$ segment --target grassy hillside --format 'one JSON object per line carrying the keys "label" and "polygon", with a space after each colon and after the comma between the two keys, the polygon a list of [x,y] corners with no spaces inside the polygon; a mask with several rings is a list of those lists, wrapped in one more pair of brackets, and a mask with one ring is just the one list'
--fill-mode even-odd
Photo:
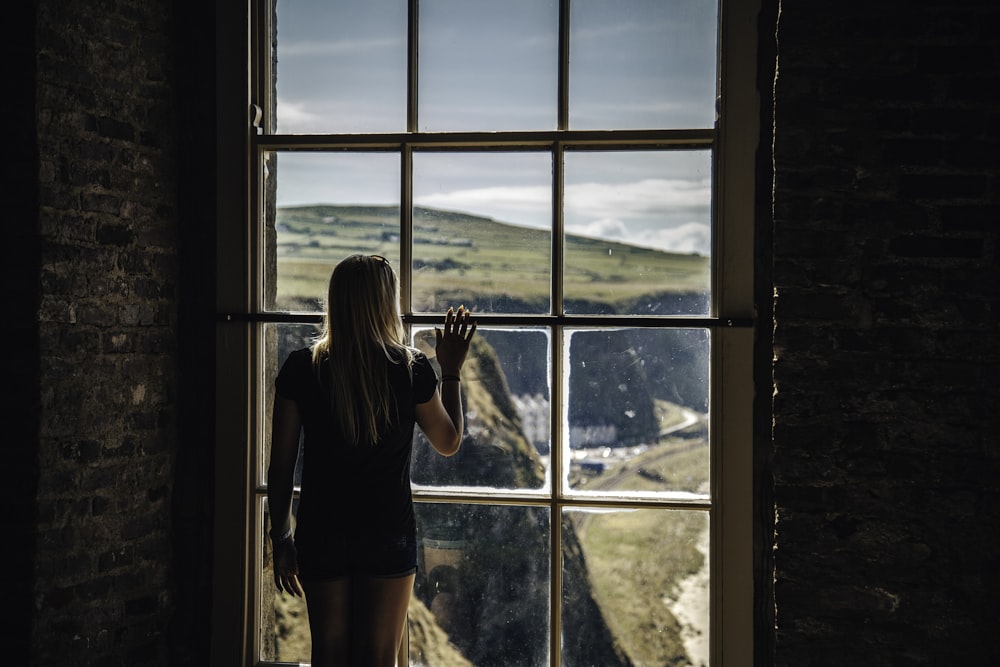
{"label": "grassy hillside", "polygon": [[[549,273],[551,245],[549,230],[524,227],[472,215],[417,208],[414,214],[413,243],[413,310],[434,312],[446,303],[475,304],[480,312],[547,312],[551,278]],[[381,254],[395,260],[399,252],[399,210],[395,207],[357,206],[311,206],[279,208],[277,212],[278,308],[295,309],[323,294],[332,267],[343,257],[357,252]],[[709,261],[704,256],[663,252],[612,241],[566,236],[564,286],[566,303],[598,304],[599,312],[634,312],[635,305],[666,294],[698,295],[702,300],[709,283]]]}

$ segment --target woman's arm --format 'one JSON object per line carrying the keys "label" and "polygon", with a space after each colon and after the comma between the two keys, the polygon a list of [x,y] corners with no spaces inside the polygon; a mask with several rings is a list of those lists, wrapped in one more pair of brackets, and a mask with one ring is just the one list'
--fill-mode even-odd
{"label": "woman's arm", "polygon": [[477,326],[475,322],[470,320],[470,312],[460,305],[457,312],[450,308],[445,316],[444,330],[436,329],[436,354],[442,375],[441,394],[435,393],[431,400],[416,406],[416,421],[436,451],[445,456],[451,456],[459,450],[464,430],[464,413],[461,396],[460,373]]}
{"label": "woman's arm", "polygon": [[[417,423],[436,451],[441,455],[451,456],[459,451],[464,429],[464,419],[458,382],[452,382],[453,387],[447,388],[443,385],[441,394],[435,393],[429,401],[415,406],[415,414]],[[451,411],[447,409],[445,405],[445,395],[451,407]]]}
{"label": "woman's arm", "polygon": [[267,477],[268,491],[268,508],[271,520],[271,535],[274,558],[274,579],[279,591],[286,590],[294,595],[303,595],[297,578],[298,570],[294,542],[291,536],[291,508],[295,467],[297,458],[301,423],[298,407],[294,401],[276,395],[273,408],[271,450]]}

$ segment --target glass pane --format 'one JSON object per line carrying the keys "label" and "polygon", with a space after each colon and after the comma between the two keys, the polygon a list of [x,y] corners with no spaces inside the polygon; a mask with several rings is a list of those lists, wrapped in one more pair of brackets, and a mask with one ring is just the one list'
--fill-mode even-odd
{"label": "glass pane", "polygon": [[710,458],[708,433],[710,332],[703,329],[646,329],[582,330],[566,332],[567,389],[569,485],[573,490],[606,493],[672,494],[683,498],[707,498],[710,490]]}
{"label": "glass pane", "polygon": [[717,2],[713,0],[575,0],[571,3],[570,36],[569,122],[572,129],[714,128],[715,117],[717,40]]}
{"label": "glass pane", "polygon": [[[461,386],[465,413],[465,434],[460,452],[450,457],[439,456],[417,428],[410,474],[414,484],[426,486],[468,486],[504,489],[539,489],[546,485],[546,467],[549,444],[548,417],[549,336],[545,331],[525,329],[493,329],[480,326],[463,369]],[[414,334],[415,345],[434,360],[434,329],[423,329]],[[532,400],[530,411],[524,412],[524,405]]]}
{"label": "glass pane", "polygon": [[311,643],[306,604],[303,598],[292,596],[286,593],[278,593],[274,584],[272,552],[268,533],[270,524],[265,497],[258,497],[256,502],[258,515],[261,519],[261,541],[259,585],[260,613],[259,629],[260,659],[293,663],[306,663],[310,661]]}
{"label": "glass pane", "polygon": [[[702,667],[709,665],[709,516],[707,512],[651,509],[629,510],[589,510],[581,508],[565,510],[563,517],[564,536],[563,555],[563,664],[567,667],[598,665],[691,665]],[[571,636],[569,631],[587,622],[592,599],[607,625]]]}
{"label": "glass pane", "polygon": [[555,129],[556,123],[558,42],[557,38],[558,0],[420,0],[418,124],[422,131],[482,131]]}
{"label": "glass pane", "polygon": [[[279,324],[270,323],[263,325],[265,354],[263,361],[263,413],[261,417],[261,437],[262,455],[258,458],[261,466],[258,472],[258,484],[265,484],[271,449],[271,421],[274,396],[274,381],[282,365],[292,351],[310,346],[312,342],[321,332],[322,326],[318,324]],[[300,436],[299,449],[299,459],[295,470],[294,485],[301,484],[302,447],[303,443]]]}
{"label": "glass pane", "polygon": [[[419,568],[410,610],[410,661],[412,665],[540,666],[549,664],[550,528],[547,508],[461,504],[416,503],[419,551]],[[417,630],[414,626],[419,617],[424,625]],[[436,641],[422,643],[423,636]],[[423,607],[418,616],[416,605]]]}
{"label": "glass pane", "polygon": [[265,271],[265,308],[269,310],[320,311],[325,300],[330,276],[335,265],[347,256],[358,253],[382,255],[399,267],[399,156],[394,153],[284,153],[266,153],[265,209],[268,222],[265,257],[276,257],[276,268]]}
{"label": "glass pane", "polygon": [[551,160],[548,153],[418,153],[413,155],[413,273],[412,300],[414,312],[432,312],[463,304],[477,312],[500,313],[549,313],[551,238]]}
{"label": "glass pane", "polygon": [[564,306],[567,314],[706,315],[710,312],[712,171],[710,151],[645,151],[641,152],[567,152],[564,157],[564,208],[565,236]]}
{"label": "glass pane", "polygon": [[391,0],[276,0],[276,130],[280,133],[323,133],[400,132],[406,129],[407,2]]}

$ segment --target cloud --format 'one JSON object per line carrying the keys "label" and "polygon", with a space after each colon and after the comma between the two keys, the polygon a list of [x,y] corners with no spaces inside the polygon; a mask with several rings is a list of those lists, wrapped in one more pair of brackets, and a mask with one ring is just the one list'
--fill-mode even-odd
{"label": "cloud", "polygon": [[[710,208],[711,198],[710,180],[645,179],[634,182],[618,184],[594,182],[570,184],[564,190],[566,232],[594,238],[614,239],[633,244],[678,252],[708,254],[711,246]],[[543,227],[551,225],[551,189],[546,186],[496,186],[434,193],[415,197],[415,203],[419,206],[465,212],[492,217],[503,222]]]}
{"label": "cloud", "polygon": [[693,253],[709,255],[711,247],[711,228],[707,223],[693,222],[685,223],[675,227],[665,227],[645,228],[627,225],[622,219],[607,219],[593,220],[585,224],[567,225],[567,233],[586,237],[622,242],[633,245],[681,253]]}
{"label": "cloud", "polygon": [[279,47],[279,58],[340,56],[345,55],[354,56],[360,53],[399,47],[403,44],[403,39],[399,37],[387,37],[385,38],[357,39],[335,39],[318,41],[308,40],[302,40],[282,43]]}
{"label": "cloud", "polygon": [[400,131],[404,128],[405,118],[402,113],[393,115],[387,111],[387,105],[374,102],[339,101],[316,98],[305,102],[291,101],[286,98],[279,97],[277,103],[277,132],[292,134],[313,133],[318,134],[339,131],[368,132],[379,132]]}
{"label": "cloud", "polygon": [[567,232],[573,234],[594,238],[629,240],[629,232],[627,227],[624,222],[619,219],[611,218],[596,219],[585,224],[571,225],[567,226]]}
{"label": "cloud", "polygon": [[306,132],[320,129],[324,122],[324,117],[318,114],[306,111],[303,103],[296,103],[278,97],[277,104],[278,133],[287,133]]}
{"label": "cloud", "polygon": [[689,222],[676,227],[664,228],[645,233],[640,233],[638,238],[631,241],[638,245],[666,249],[676,252],[685,253],[695,253],[708,256],[711,250],[711,229],[709,224],[698,222]]}
{"label": "cloud", "polygon": [[[579,183],[566,186],[564,196],[567,211],[587,216],[596,220],[649,215],[675,214],[679,210],[707,210],[711,200],[711,184],[707,178],[695,181],[679,179],[647,179],[636,182],[619,184],[599,183]],[[470,211],[498,207],[514,211],[550,211],[552,190],[547,186],[496,186],[434,193],[417,197],[417,203],[425,206]]]}
{"label": "cloud", "polygon": [[493,187],[464,189],[450,192],[441,192],[415,197],[415,203],[421,206],[451,210],[471,212],[497,217],[506,222],[532,224],[528,221],[509,216],[526,215],[533,220],[540,217],[546,225],[551,219],[551,189],[543,186],[497,186]]}
{"label": "cloud", "polygon": [[642,216],[674,214],[679,210],[696,210],[708,208],[711,200],[711,184],[709,179],[692,180],[676,179],[644,179],[636,182],[616,184],[595,182],[567,185],[564,195],[567,211],[596,218],[619,217],[631,217],[622,213]]}

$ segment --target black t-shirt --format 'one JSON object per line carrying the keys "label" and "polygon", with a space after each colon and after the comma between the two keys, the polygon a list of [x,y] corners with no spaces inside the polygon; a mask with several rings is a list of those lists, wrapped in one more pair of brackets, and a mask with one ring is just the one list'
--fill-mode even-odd
{"label": "black t-shirt", "polygon": [[321,380],[328,372],[324,363],[319,374],[312,362],[311,349],[305,348],[291,353],[283,365],[275,381],[276,393],[298,405],[304,432],[301,493],[297,517],[296,540],[307,540],[314,534],[336,532],[353,535],[410,535],[415,531],[410,481],[410,466],[416,405],[431,400],[437,386],[437,378],[426,356],[418,351],[412,368],[412,380],[404,362],[388,364],[389,383],[394,396],[397,417],[374,445],[346,443],[339,434],[331,406],[328,378]]}

